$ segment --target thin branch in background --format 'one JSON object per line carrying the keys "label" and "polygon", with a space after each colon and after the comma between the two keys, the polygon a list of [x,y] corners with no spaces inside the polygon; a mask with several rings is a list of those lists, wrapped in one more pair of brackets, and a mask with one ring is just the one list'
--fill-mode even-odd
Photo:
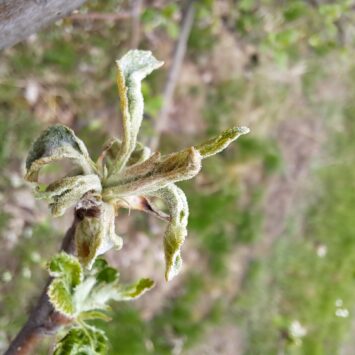
{"label": "thin branch in background", "polygon": [[134,49],[138,48],[138,47],[140,40],[140,17],[143,1],[144,0],[134,0],[132,3],[131,25],[131,48]]}
{"label": "thin branch in background", "polygon": [[93,12],[89,13],[74,13],[69,16],[65,18],[68,19],[75,21],[116,21],[127,20],[131,18],[132,17],[132,13],[131,12],[109,13],[100,13]]}
{"label": "thin branch in background", "polygon": [[168,74],[163,94],[163,102],[162,107],[155,123],[155,130],[156,134],[151,143],[151,146],[154,152],[159,145],[161,134],[166,128],[169,115],[173,101],[173,98],[177,82],[181,71],[181,67],[186,53],[187,43],[192,27],[195,14],[195,8],[194,4],[197,0],[188,0],[183,16],[181,24],[181,28],[179,37],[174,49],[173,60],[170,68]]}
{"label": "thin branch in background", "polygon": [[318,0],[308,0],[308,3],[312,4],[310,5],[316,8],[320,5],[319,4]]}

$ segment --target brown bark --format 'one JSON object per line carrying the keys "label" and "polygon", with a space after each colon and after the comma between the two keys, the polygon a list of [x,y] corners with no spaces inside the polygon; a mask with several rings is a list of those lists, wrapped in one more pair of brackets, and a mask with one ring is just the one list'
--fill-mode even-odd
{"label": "brown bark", "polygon": [[[43,337],[50,335],[54,335],[61,326],[71,323],[72,319],[65,316],[55,311],[47,295],[47,289],[53,278],[49,277],[43,290],[36,306],[31,312],[27,321],[10,345],[4,355],[23,355],[34,354],[34,350]],[[75,243],[74,239],[77,222],[86,217],[94,217],[101,212],[100,204],[97,204],[96,199],[92,198],[89,192],[78,204],[75,211],[75,218],[71,226],[68,230],[62,242],[60,250],[70,254],[75,254]]]}
{"label": "brown bark", "polygon": [[[44,336],[54,334],[60,326],[62,326],[72,321],[68,318],[55,311],[47,296],[47,289],[52,279],[53,278],[49,278],[46,283],[38,302],[36,306],[32,311],[27,321],[11,344],[7,351],[6,350],[5,355],[24,355],[33,353],[33,351]],[[67,232],[62,243],[61,250],[71,254],[74,252],[74,238],[76,222],[74,221],[72,225]]]}

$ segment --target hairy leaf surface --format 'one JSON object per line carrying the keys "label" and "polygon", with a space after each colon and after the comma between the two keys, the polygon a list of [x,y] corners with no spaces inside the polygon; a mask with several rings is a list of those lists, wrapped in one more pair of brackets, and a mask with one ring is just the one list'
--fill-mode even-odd
{"label": "hairy leaf surface", "polygon": [[113,205],[105,203],[102,203],[100,216],[96,217],[85,216],[77,225],[75,235],[75,240],[78,257],[81,263],[86,267],[90,269],[97,256],[102,254],[113,248],[119,250],[122,246],[122,239],[115,232],[115,210]]}
{"label": "hairy leaf surface", "polygon": [[107,344],[108,340],[104,332],[94,327],[85,326],[85,328],[81,327],[75,327],[70,330],[57,344],[54,351],[54,355],[107,355],[108,348]]}
{"label": "hairy leaf surface", "polygon": [[117,81],[123,125],[123,136],[121,149],[109,174],[114,174],[120,171],[126,164],[131,154],[136,146],[138,132],[142,121],[143,116],[144,102],[141,90],[141,81],[154,70],[163,65],[163,63],[157,60],[150,51],[135,50],[131,50],[117,62]]}
{"label": "hairy leaf surface", "polygon": [[121,196],[140,195],[152,192],[174,182],[190,179],[199,173],[201,166],[201,156],[197,150],[192,147],[182,151],[163,156],[158,153],[155,154],[145,161],[127,168],[114,180],[107,182],[103,192],[103,198],[111,199],[115,196]]}
{"label": "hairy leaf surface", "polygon": [[199,145],[195,146],[195,149],[201,154],[202,158],[206,158],[216,154],[222,151],[226,148],[234,141],[242,135],[249,133],[249,128],[245,127],[233,127],[235,128],[228,129],[223,132],[217,137],[211,139],[206,142]]}
{"label": "hairy leaf surface", "polygon": [[45,191],[36,193],[36,198],[43,199],[48,200],[52,215],[56,217],[63,215],[68,208],[73,206],[89,191],[100,193],[102,188],[100,180],[98,176],[93,174],[88,175],[80,175],[72,177],[66,177],[56,181],[48,186]]}
{"label": "hairy leaf surface", "polygon": [[71,129],[63,125],[58,124],[50,127],[42,133],[38,139],[33,144],[26,161],[26,174],[25,179],[31,182],[38,182],[38,177],[40,169],[45,165],[66,158],[71,159],[80,166],[85,174],[93,173],[95,165],[91,160],[85,145],[74,133]]}
{"label": "hairy leaf surface", "polygon": [[167,281],[171,280],[174,276],[178,274],[182,265],[182,260],[180,250],[187,234],[187,227],[189,211],[186,197],[183,191],[174,184],[171,184],[148,195],[158,197],[164,201],[168,209],[170,217],[170,221],[166,229],[164,237],[164,247],[166,267],[165,276]]}
{"label": "hairy leaf surface", "polygon": [[73,301],[73,295],[76,287],[82,282],[83,274],[81,266],[78,260],[74,257],[63,252],[54,257],[50,262],[48,266],[48,270],[53,279],[48,289],[47,293],[50,301],[56,310],[69,317],[73,317],[76,311],[74,302]]}

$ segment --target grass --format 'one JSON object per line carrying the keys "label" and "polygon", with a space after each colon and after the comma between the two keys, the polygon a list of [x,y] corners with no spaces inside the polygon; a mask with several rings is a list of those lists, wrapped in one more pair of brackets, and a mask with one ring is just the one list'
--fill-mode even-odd
{"label": "grass", "polygon": [[104,325],[110,340],[112,354],[128,355],[159,354],[164,355],[170,354],[176,345],[176,341],[183,341],[184,345],[188,347],[198,341],[203,333],[203,329],[207,326],[208,322],[204,322],[203,315],[197,314],[195,310],[201,295],[206,289],[206,285],[203,279],[196,275],[190,275],[182,291],[177,295],[156,315],[148,322],[144,321],[137,310],[128,304],[121,304],[115,307],[114,319],[111,323]]}
{"label": "grass", "polygon": [[[238,322],[242,323],[248,338],[247,354],[274,354],[281,351],[287,354],[307,354],[318,355],[339,353],[343,342],[350,327],[355,289],[354,267],[355,263],[355,246],[353,208],[355,204],[355,196],[352,192],[355,179],[354,157],[355,145],[355,124],[353,120],[355,108],[351,101],[343,113],[345,125],[343,130],[335,136],[330,154],[335,163],[317,169],[318,186],[322,192],[308,212],[304,229],[293,229],[291,224],[289,232],[280,241],[269,256],[256,262],[251,268],[242,297],[235,305]],[[293,321],[298,321],[306,328],[306,335],[300,339],[295,338],[290,330]],[[341,309],[345,309],[345,316],[349,311],[349,317],[340,317]],[[326,250],[326,255],[319,254],[321,249]]]}

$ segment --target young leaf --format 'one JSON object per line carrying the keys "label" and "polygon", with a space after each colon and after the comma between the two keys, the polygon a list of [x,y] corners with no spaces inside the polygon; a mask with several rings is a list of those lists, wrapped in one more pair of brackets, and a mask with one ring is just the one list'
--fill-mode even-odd
{"label": "young leaf", "polygon": [[65,213],[66,209],[76,204],[87,192],[92,191],[99,193],[101,192],[101,183],[99,177],[93,174],[88,175],[80,175],[72,177],[65,177],[49,185],[48,186],[45,191],[36,193],[37,198],[49,201],[52,215],[55,217],[61,216]]}
{"label": "young leaf", "polygon": [[117,83],[120,102],[120,109],[122,114],[123,128],[123,135],[122,146],[109,175],[118,173],[126,164],[131,154],[135,148],[139,129],[142,121],[144,104],[143,97],[141,90],[141,81],[154,70],[163,65],[163,63],[154,58],[150,51],[135,50],[131,50],[117,62]]}
{"label": "young leaf", "polygon": [[202,158],[206,158],[216,154],[220,152],[226,148],[231,143],[235,140],[242,135],[249,133],[249,128],[245,127],[233,127],[235,128],[228,129],[221,133],[218,137],[211,139],[204,143],[199,145],[195,146],[195,149],[201,154]]}
{"label": "young leaf", "polygon": [[114,296],[114,300],[121,301],[126,301],[133,300],[141,296],[147,291],[151,289],[154,285],[154,281],[148,278],[144,278],[139,280],[135,283],[130,285],[125,286],[121,286],[117,291],[116,295]]}
{"label": "young leaf", "polygon": [[85,328],[79,327],[75,327],[69,330],[69,331],[57,344],[54,351],[54,355],[107,355],[107,344],[108,340],[104,332],[94,327],[85,326]]}
{"label": "young leaf", "polygon": [[124,170],[118,177],[107,181],[103,191],[103,198],[108,200],[112,199],[116,196],[142,195],[161,188],[171,183],[184,180],[190,179],[196,175],[201,170],[201,156],[197,150],[192,147],[179,152],[167,155],[161,157],[159,153],[154,154],[148,159],[140,164],[136,164]]}
{"label": "young leaf", "polygon": [[83,274],[81,266],[78,260],[74,257],[63,252],[53,258],[48,265],[49,274],[54,278],[49,287],[47,293],[50,301],[58,312],[60,312],[69,317],[74,317],[76,309],[73,300],[74,289],[80,284],[83,278]]}
{"label": "young leaf", "polygon": [[75,235],[75,240],[78,257],[82,264],[89,269],[91,268],[97,256],[102,254],[113,248],[119,250],[122,246],[122,240],[115,232],[115,212],[114,208],[111,204],[103,203],[101,207],[101,214],[97,217],[91,217],[87,216],[77,224]]}
{"label": "young leaf", "polygon": [[131,300],[137,298],[149,289],[153,287],[154,283],[151,279],[142,279],[131,285],[119,285],[119,276],[117,270],[110,267],[107,264],[103,259],[97,259],[92,269],[89,274],[81,284],[76,287],[73,297],[73,302],[79,318],[86,316],[87,312],[90,312],[94,310],[108,310],[108,302],[112,300],[121,301]]}
{"label": "young leaf", "polygon": [[117,197],[117,199],[112,201],[115,205],[116,209],[122,208],[126,208],[130,210],[138,210],[152,215],[160,219],[165,220],[169,220],[169,216],[163,212],[155,208],[146,197],[142,196],[133,195],[131,196],[126,196],[122,198]]}
{"label": "young leaf", "polygon": [[69,286],[73,288],[79,284],[82,280],[83,276],[83,272],[80,264],[75,257],[64,252],[61,252],[52,258],[48,265],[48,269],[50,276],[58,278],[63,278],[67,281]]}
{"label": "young leaf", "polygon": [[74,160],[82,169],[85,174],[93,173],[95,169],[95,165],[91,160],[85,145],[74,133],[71,129],[63,125],[54,125],[43,132],[37,140],[33,144],[26,161],[26,171],[25,180],[32,182],[38,182],[38,177],[40,169],[46,164],[66,158]]}
{"label": "young leaf", "polygon": [[82,321],[98,319],[102,320],[107,322],[112,320],[112,318],[108,316],[105,312],[98,310],[94,310],[90,311],[85,311],[80,313],[78,317],[78,319]]}
{"label": "young leaf", "polygon": [[102,259],[96,259],[96,260],[93,266],[93,272],[96,276],[96,280],[99,282],[108,283],[112,283],[118,281],[119,277],[119,273],[116,269],[109,266],[106,260]]}
{"label": "young leaf", "polygon": [[[109,266],[104,259],[96,259],[95,263],[85,279],[76,289],[73,297],[73,301],[79,317],[81,318],[83,313],[101,309],[106,310],[108,307],[107,303],[111,298],[110,294],[112,290],[116,289],[118,283],[119,277],[117,270]],[[103,288],[106,288],[103,297],[97,291]],[[109,287],[105,286],[109,285]]]}
{"label": "young leaf", "polygon": [[182,265],[182,261],[180,253],[180,249],[184,241],[187,234],[187,227],[189,211],[186,197],[183,191],[174,184],[171,184],[148,195],[158,197],[164,201],[167,206],[170,216],[170,221],[165,232],[164,241],[164,246],[166,266],[165,277],[167,281],[171,280],[174,276],[178,274]]}
{"label": "young leaf", "polygon": [[68,317],[74,317],[75,313],[75,306],[72,300],[72,295],[73,289],[69,288],[64,279],[54,279],[51,283],[49,287],[47,292],[49,299],[56,311],[61,313]]}
{"label": "young leaf", "polygon": [[[122,146],[122,142],[116,138],[109,141],[105,146],[98,160],[97,166],[104,165],[110,171],[112,168],[116,158],[119,154],[120,150]],[[138,141],[136,146],[131,154],[126,166],[129,166],[140,163],[148,159],[151,154],[151,150]]]}

